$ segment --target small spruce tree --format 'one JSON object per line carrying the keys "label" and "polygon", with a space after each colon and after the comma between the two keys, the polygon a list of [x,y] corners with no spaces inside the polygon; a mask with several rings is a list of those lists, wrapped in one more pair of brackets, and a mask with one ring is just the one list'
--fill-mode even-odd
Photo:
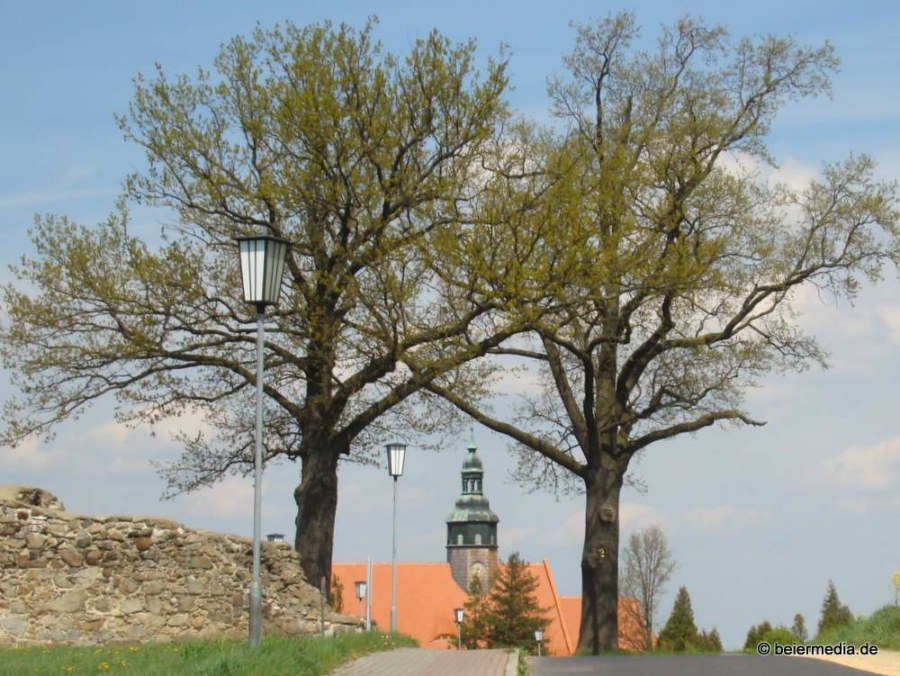
{"label": "small spruce tree", "polygon": [[694,616],[688,591],[683,585],[679,590],[670,616],[658,637],[658,644],[662,649],[680,652],[694,648],[699,647],[700,639],[694,620]]}
{"label": "small spruce tree", "polygon": [[461,628],[461,636],[463,645],[468,649],[476,649],[486,647],[487,627],[487,619],[490,598],[486,593],[478,575],[474,575],[468,591],[468,598],[464,604],[465,618]]}
{"label": "small spruce tree", "polygon": [[518,552],[513,552],[505,565],[499,570],[490,592],[484,617],[485,623],[484,646],[491,647],[522,648],[529,652],[537,652],[533,633],[540,627],[546,628],[550,621],[544,617],[548,609],[541,608],[535,594],[538,584],[536,578],[528,571],[526,562],[522,560]]}
{"label": "small spruce tree", "polygon": [[853,618],[852,614],[847,606],[841,604],[833,581],[829,580],[829,583],[825,598],[822,605],[822,612],[818,627],[818,635],[820,636],[826,631],[843,626],[850,623]]}
{"label": "small spruce tree", "polygon": [[714,626],[707,638],[707,645],[706,649],[710,652],[714,652],[719,653],[723,652],[723,647],[720,636],[716,628]]}
{"label": "small spruce tree", "polygon": [[714,628],[708,633],[704,630],[700,631],[698,636],[697,643],[695,647],[701,651],[713,653],[719,653],[723,651],[720,637],[716,628]]}

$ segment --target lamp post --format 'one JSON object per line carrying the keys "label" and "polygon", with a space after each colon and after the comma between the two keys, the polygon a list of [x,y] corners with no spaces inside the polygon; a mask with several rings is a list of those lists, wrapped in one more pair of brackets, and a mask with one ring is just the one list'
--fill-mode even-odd
{"label": "lamp post", "polygon": [[464,608],[455,608],[454,610],[455,620],[457,625],[458,639],[458,650],[461,650],[461,625],[463,621],[464,617]]}
{"label": "lamp post", "polygon": [[252,579],[250,587],[250,607],[249,644],[252,649],[258,647],[261,641],[262,627],[262,609],[260,577],[260,529],[262,460],[264,314],[265,306],[277,303],[280,293],[285,258],[289,244],[287,240],[267,235],[238,237],[240,255],[241,277],[245,302],[256,305],[257,317],[256,421],[254,467],[254,517]]}
{"label": "lamp post", "polygon": [[359,604],[359,611],[360,619],[364,618],[363,617],[362,610],[362,600],[366,598],[367,594],[367,581],[355,581],[355,586],[356,596],[358,600]]}
{"label": "lamp post", "polygon": [[402,475],[405,461],[406,445],[399,443],[393,443],[386,446],[388,461],[388,470],[393,479],[393,525],[392,548],[392,580],[390,622],[390,632],[397,632],[396,596],[397,581],[396,576],[396,538],[397,516],[397,495],[398,477]]}
{"label": "lamp post", "polygon": [[544,632],[542,628],[537,628],[534,633],[535,639],[537,643],[538,653],[538,657],[542,656],[542,644],[544,636]]}

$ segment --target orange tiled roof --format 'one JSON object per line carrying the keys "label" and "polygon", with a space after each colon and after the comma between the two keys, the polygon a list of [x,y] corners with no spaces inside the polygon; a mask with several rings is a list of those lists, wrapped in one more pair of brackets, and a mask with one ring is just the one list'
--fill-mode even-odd
{"label": "orange tiled roof", "polygon": [[[464,605],[467,595],[452,578],[449,563],[397,563],[397,630],[418,640],[421,646],[426,648],[445,649],[456,646],[457,633],[453,610]],[[373,563],[373,576],[371,594],[371,617],[380,630],[387,631],[390,625],[391,588],[391,563]],[[355,580],[366,580],[366,563],[335,563],[332,568],[333,574],[339,577],[344,587],[344,613],[365,615],[365,603],[360,614],[360,605],[355,596]]]}
{"label": "orange tiled roof", "polygon": [[[625,651],[638,651],[642,649],[643,642],[640,637],[641,629],[635,615],[637,611],[637,600],[633,598],[620,598],[618,608],[618,626],[619,630],[618,643],[619,649]],[[579,632],[581,618],[582,598],[578,596],[560,597],[560,605],[568,627],[577,636]],[[656,637],[652,634],[652,643],[656,644]]]}
{"label": "orange tiled roof", "polygon": [[[456,648],[456,627],[453,610],[464,605],[468,595],[452,579],[449,563],[397,563],[397,627],[399,632],[414,637],[422,647],[436,649]],[[548,608],[543,646],[550,655],[571,655],[577,646],[581,612],[581,597],[559,597],[549,562],[544,558],[540,564],[530,564],[527,569],[538,581],[535,595],[541,608]],[[390,622],[391,568],[390,563],[373,563],[373,578],[370,593],[372,601],[372,619],[381,630],[388,630]],[[365,615],[365,604],[359,604],[355,596],[355,581],[366,579],[366,565],[362,563],[335,563],[332,574],[339,578],[344,588],[344,613]],[[621,599],[619,605],[620,649],[630,649],[632,645],[626,635],[636,627],[634,621],[622,605],[630,600]]]}

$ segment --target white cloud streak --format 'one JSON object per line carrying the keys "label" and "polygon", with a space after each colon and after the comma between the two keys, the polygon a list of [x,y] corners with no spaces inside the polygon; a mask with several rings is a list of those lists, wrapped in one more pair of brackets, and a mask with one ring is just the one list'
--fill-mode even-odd
{"label": "white cloud streak", "polygon": [[698,507],[689,509],[684,516],[684,520],[689,529],[696,531],[707,532],[727,531],[732,532],[753,528],[772,519],[772,514],[770,510],[750,507],[740,507],[729,504]]}
{"label": "white cloud streak", "polygon": [[846,489],[874,492],[896,489],[900,483],[900,435],[866,447],[852,447],[831,458],[824,460],[818,469],[818,476],[824,483]]}

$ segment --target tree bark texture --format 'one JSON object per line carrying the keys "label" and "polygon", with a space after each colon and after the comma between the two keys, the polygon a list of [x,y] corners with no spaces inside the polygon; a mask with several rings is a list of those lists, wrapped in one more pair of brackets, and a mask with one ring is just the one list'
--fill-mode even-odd
{"label": "tree bark texture", "polygon": [[330,594],[332,563],[332,548],[338,497],[337,463],[340,454],[337,449],[323,449],[306,454],[302,462],[301,483],[294,489],[294,498],[297,506],[296,527],[294,546],[300,557],[300,563],[308,582],[319,589],[322,576],[326,581],[326,594]]}
{"label": "tree bark texture", "polygon": [[618,650],[618,585],[619,515],[619,504],[623,472],[599,471],[586,481],[585,533],[582,560],[582,616],[577,650],[594,654]]}

